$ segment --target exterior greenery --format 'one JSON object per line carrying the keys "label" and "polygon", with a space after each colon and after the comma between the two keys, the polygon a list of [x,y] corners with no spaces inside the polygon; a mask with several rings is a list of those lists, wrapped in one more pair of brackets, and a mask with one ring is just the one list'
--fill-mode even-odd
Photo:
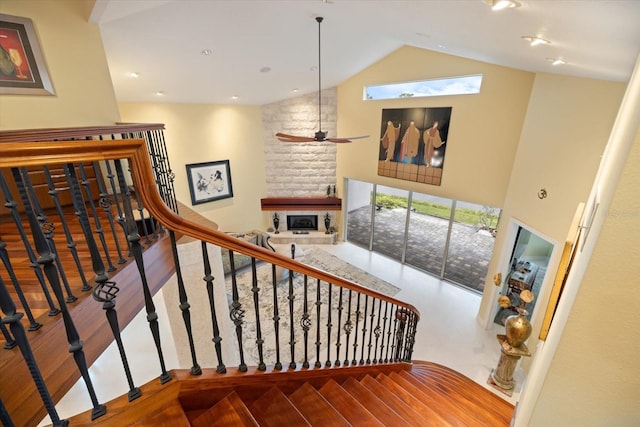
{"label": "exterior greenery", "polygon": [[[485,206],[480,210],[457,208],[455,211],[454,221],[470,225],[489,230],[496,229],[499,221],[499,209]],[[451,207],[445,205],[434,203],[412,200],[412,210],[418,213],[433,216],[449,220],[451,214]],[[376,198],[376,206],[383,208],[407,208],[408,200],[406,197],[381,194],[378,194]]]}

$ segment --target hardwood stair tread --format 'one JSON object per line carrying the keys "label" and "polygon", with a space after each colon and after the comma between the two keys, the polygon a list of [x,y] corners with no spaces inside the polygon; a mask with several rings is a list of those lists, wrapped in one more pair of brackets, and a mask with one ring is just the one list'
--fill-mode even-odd
{"label": "hardwood stair tread", "polygon": [[453,425],[475,425],[476,422],[473,416],[470,416],[466,411],[470,408],[457,405],[451,400],[446,398],[441,398],[440,391],[437,387],[431,387],[424,384],[420,386],[412,382],[405,376],[392,374],[388,376],[405,390],[428,405],[441,416]]}
{"label": "hardwood stair tread", "polygon": [[474,397],[481,395],[486,399],[492,402],[491,406],[501,411],[513,412],[514,406],[493,392],[486,393],[487,389],[481,385],[461,374],[447,367],[432,363],[422,362],[418,362],[412,366],[411,372],[431,380],[436,375],[442,379],[447,379],[447,383],[453,388],[461,392]]}
{"label": "hardwood stair tread", "polygon": [[406,390],[400,385],[386,375],[378,375],[375,379],[391,391],[406,404],[408,405],[428,421],[429,425],[440,425],[444,426],[457,425],[459,424],[451,424],[446,420],[434,409],[432,405],[426,404]]}
{"label": "hardwood stair tread", "polygon": [[314,426],[350,426],[349,422],[343,417],[339,411],[335,408],[312,386],[308,383],[305,383],[294,392],[288,396],[290,400],[304,417]]}
{"label": "hardwood stair tread", "polygon": [[261,397],[251,404],[249,408],[259,425],[264,426],[282,427],[283,425],[292,426],[309,426],[311,425],[286,396],[276,387],[272,387]]}
{"label": "hardwood stair tread", "polygon": [[352,425],[365,427],[374,426],[383,426],[383,424],[357,400],[336,382],[330,379],[325,385],[318,390],[321,395]]}
{"label": "hardwood stair tread", "polygon": [[438,401],[438,405],[447,406],[456,414],[461,413],[463,418],[470,413],[477,418],[482,418],[488,423],[495,425],[509,425],[513,411],[512,407],[507,410],[494,406],[494,399],[487,399],[488,393],[475,394],[466,392],[460,392],[465,389],[466,384],[461,384],[455,387],[434,378],[424,378],[416,374],[407,374],[401,373],[399,376],[416,387],[427,387],[435,390],[433,397]]}
{"label": "hardwood stair tread", "polygon": [[259,426],[259,425],[247,407],[236,393],[232,392],[213,406],[208,410],[200,415],[191,422],[191,427],[226,426]]}
{"label": "hardwood stair tread", "polygon": [[360,383],[380,398],[383,402],[406,420],[412,425],[434,425],[428,419],[424,417],[412,407],[401,399],[391,390],[369,375],[368,375],[360,380]]}
{"label": "hardwood stair tread", "polygon": [[389,406],[376,394],[352,377],[342,383],[343,388],[358,401],[380,421],[386,425],[403,426],[411,426],[410,419],[405,419],[402,413],[397,412]]}

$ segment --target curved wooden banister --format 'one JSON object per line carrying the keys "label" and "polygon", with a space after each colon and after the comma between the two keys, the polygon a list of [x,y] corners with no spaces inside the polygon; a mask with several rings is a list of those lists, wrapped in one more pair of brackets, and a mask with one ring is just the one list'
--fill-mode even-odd
{"label": "curved wooden banister", "polygon": [[164,124],[148,124],[126,123],[120,123],[112,125],[63,128],[26,129],[16,130],[4,130],[0,131],[0,142],[18,142],[41,141],[83,139],[94,136],[102,135],[131,133],[155,130],[164,130]]}
{"label": "curved wooden banister", "polygon": [[47,142],[7,142],[2,144],[3,155],[0,159],[0,168],[60,164],[72,162],[88,162],[102,160],[129,159],[138,197],[150,214],[166,227],[180,234],[189,236],[284,268],[383,300],[405,308],[414,313],[419,321],[419,312],[413,305],[363,287],[345,279],[304,264],[277,253],[244,241],[180,217],[166,207],[157,190],[145,139],[118,139],[105,141],[101,144],[95,144],[95,141],[58,141],[54,144]]}

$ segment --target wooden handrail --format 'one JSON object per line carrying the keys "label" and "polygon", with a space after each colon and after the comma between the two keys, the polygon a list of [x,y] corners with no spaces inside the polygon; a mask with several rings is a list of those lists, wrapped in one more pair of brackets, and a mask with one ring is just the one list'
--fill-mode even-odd
{"label": "wooden handrail", "polygon": [[117,123],[113,125],[79,127],[57,128],[30,129],[12,130],[4,130],[0,131],[0,142],[18,142],[41,141],[83,139],[89,137],[101,135],[131,133],[155,130],[164,130],[164,124]]}
{"label": "wooden handrail", "polygon": [[148,160],[149,156],[145,139],[118,139],[105,141],[101,144],[95,144],[95,141],[58,141],[54,144],[47,142],[7,142],[2,145],[3,154],[0,160],[0,168],[13,167],[23,167],[46,164],[50,165],[74,162],[87,162],[103,160],[129,159],[137,194],[145,207],[155,219],[174,232],[192,237],[293,271],[392,303],[416,313],[416,321],[420,318],[418,310],[412,305],[358,285],[350,281],[291,259],[285,256],[228,235],[183,218],[168,209],[158,193],[152,168]]}

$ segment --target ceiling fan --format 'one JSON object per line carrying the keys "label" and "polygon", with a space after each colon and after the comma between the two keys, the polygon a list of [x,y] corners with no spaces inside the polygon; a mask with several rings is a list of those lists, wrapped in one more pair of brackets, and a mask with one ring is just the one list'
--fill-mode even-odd
{"label": "ceiling fan", "polygon": [[324,142],[326,141],[336,143],[348,143],[355,139],[360,139],[367,138],[369,135],[355,137],[343,138],[327,138],[326,132],[322,131],[321,110],[321,31],[320,27],[324,17],[317,17],[315,18],[318,23],[318,101],[319,123],[319,130],[315,132],[314,137],[306,137],[287,134],[279,132],[274,135],[281,141],[286,142]]}

